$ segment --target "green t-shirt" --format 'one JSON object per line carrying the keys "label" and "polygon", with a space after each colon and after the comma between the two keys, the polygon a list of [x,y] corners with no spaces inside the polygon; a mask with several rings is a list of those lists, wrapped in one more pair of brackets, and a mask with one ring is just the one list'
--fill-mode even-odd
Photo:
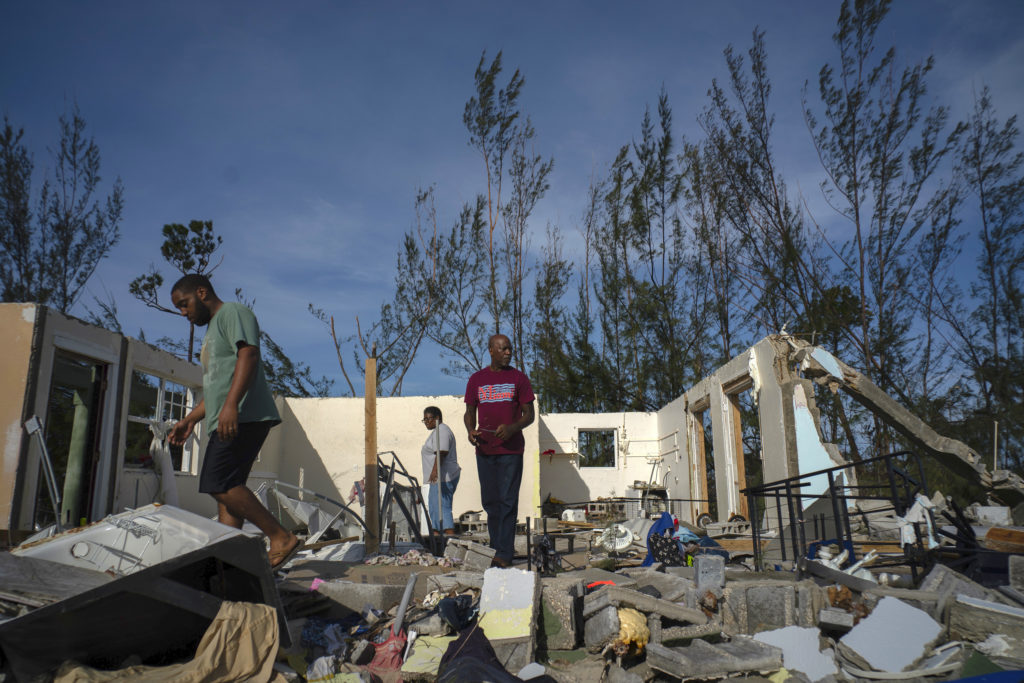
{"label": "green t-shirt", "polygon": [[[219,415],[230,388],[237,359],[237,343],[242,342],[260,348],[260,335],[258,323],[253,312],[241,303],[223,303],[211,320],[203,340],[200,358],[203,368],[203,385],[206,414],[206,428],[210,433],[217,428]],[[275,425],[281,422],[260,361],[248,390],[241,400],[239,406],[239,423],[271,421]]]}

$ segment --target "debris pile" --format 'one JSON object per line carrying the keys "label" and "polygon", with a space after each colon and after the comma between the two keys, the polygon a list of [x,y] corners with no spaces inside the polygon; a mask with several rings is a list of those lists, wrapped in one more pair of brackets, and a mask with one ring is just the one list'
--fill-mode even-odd
{"label": "debris pile", "polygon": [[[977,673],[1024,668],[1024,555],[992,551],[972,566],[946,545],[931,550],[929,567],[916,576],[888,565],[884,573],[872,567],[878,550],[821,543],[799,560],[756,571],[751,551],[726,550],[706,533],[664,518],[627,521],[583,531],[588,548],[571,549],[555,518],[551,530],[520,539],[527,549],[513,568],[492,567],[493,552],[470,534],[448,540],[442,556],[405,544],[367,558],[362,543],[348,540],[306,549],[275,575],[259,538],[230,530],[169,506],[150,506],[110,517],[92,526],[29,542],[0,555],[0,647],[5,680],[101,681],[130,676],[160,680],[389,681],[685,681],[756,675],[778,680],[951,680]],[[963,510],[968,521],[1013,522],[1006,510]],[[1024,529],[1006,524],[997,528],[1004,543],[1019,542]],[[735,521],[727,531],[735,536],[744,524]]]}

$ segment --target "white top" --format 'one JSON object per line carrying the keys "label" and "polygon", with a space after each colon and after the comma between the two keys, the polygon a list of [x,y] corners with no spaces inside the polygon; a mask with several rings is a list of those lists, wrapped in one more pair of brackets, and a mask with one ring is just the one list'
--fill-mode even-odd
{"label": "white top", "polygon": [[455,437],[448,425],[442,422],[435,429],[431,430],[421,450],[421,457],[423,468],[423,483],[427,482],[433,469],[436,454],[441,451],[447,451],[447,455],[441,460],[440,473],[441,481],[450,482],[461,473],[461,469],[457,461],[457,450]]}

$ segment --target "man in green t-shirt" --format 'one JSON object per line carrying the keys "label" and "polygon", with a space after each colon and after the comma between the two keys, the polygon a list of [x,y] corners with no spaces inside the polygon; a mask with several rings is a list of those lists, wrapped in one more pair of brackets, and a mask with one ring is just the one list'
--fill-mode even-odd
{"label": "man in green t-shirt", "polygon": [[191,273],[179,279],[172,288],[171,297],[174,306],[196,326],[210,325],[203,341],[200,357],[203,368],[203,400],[171,430],[169,437],[172,444],[183,444],[198,422],[204,419],[209,437],[200,475],[199,491],[213,496],[218,505],[218,518],[221,523],[240,529],[246,519],[257,526],[270,540],[269,557],[272,568],[283,566],[301,547],[299,539],[280,525],[246,485],[251,468],[270,429],[281,421],[268,386],[260,359],[258,323],[252,311],[242,304],[220,301],[206,276]]}

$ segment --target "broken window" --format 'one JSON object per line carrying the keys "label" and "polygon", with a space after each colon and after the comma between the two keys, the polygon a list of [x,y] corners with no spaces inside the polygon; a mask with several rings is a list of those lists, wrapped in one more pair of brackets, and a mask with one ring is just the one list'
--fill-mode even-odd
{"label": "broken window", "polygon": [[578,451],[580,455],[579,467],[616,467],[616,429],[599,429],[589,430],[579,429],[578,434]]}
{"label": "broken window", "polygon": [[[58,349],[55,353],[46,417],[44,422],[46,449],[52,461],[58,487],[61,491],[61,520],[64,525],[77,526],[88,516],[98,455],[99,431],[108,365]],[[55,522],[53,510],[47,489],[40,476],[36,499],[34,519],[37,528],[43,528]]]}
{"label": "broken window", "polygon": [[[125,467],[155,469],[156,465],[150,453],[150,447],[153,440],[153,433],[150,429],[151,424],[180,421],[192,408],[194,400],[193,392],[187,387],[157,376],[146,374],[137,370],[132,372],[132,377],[126,433]],[[176,471],[191,472],[198,440],[190,439],[182,446],[170,445],[172,463]]]}

